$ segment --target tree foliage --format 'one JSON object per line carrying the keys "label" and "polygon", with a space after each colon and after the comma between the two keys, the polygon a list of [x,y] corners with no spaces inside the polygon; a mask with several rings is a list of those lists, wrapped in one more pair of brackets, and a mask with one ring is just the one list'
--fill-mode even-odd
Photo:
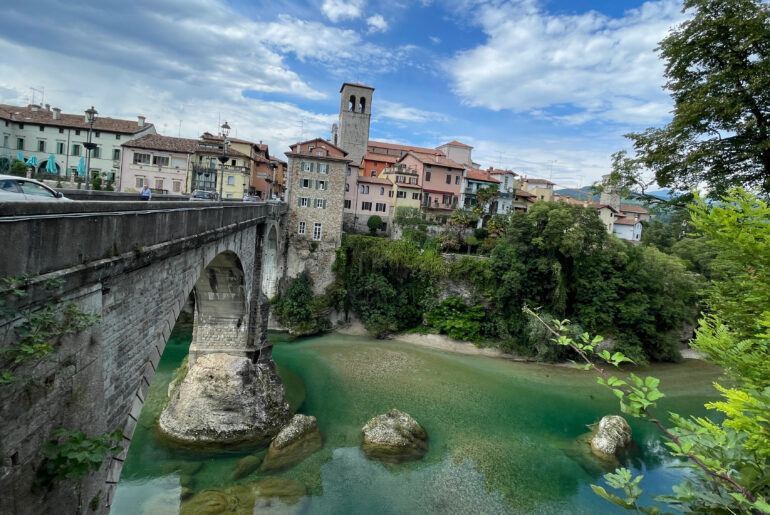
{"label": "tree foliage", "polygon": [[630,162],[621,160],[615,171],[627,175],[627,183],[633,183],[640,166],[652,171],[658,185],[688,192],[705,183],[713,196],[723,196],[732,185],[756,188],[770,195],[770,28],[770,11],[767,4],[759,0],[684,0],[684,11],[692,16],[672,31],[660,44],[658,50],[665,63],[666,86],[674,102],[673,119],[668,125],[626,135],[632,140],[637,155]]}
{"label": "tree foliage", "polygon": [[378,230],[382,230],[384,224],[381,217],[377,215],[371,215],[367,221],[367,226],[370,232],[370,234],[375,235]]}
{"label": "tree foliage", "polygon": [[325,298],[313,295],[313,279],[304,271],[299,275],[289,280],[286,290],[272,301],[274,311],[279,322],[294,334],[311,334],[331,329],[329,321],[322,312],[325,306]]}

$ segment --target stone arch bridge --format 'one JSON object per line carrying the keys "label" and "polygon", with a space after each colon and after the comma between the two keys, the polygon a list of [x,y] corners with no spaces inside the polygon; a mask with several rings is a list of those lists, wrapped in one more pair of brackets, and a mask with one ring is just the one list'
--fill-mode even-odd
{"label": "stone arch bridge", "polygon": [[[266,336],[269,301],[284,273],[284,221],[287,210],[284,203],[238,204],[234,203],[146,202],[64,202],[60,203],[0,203],[0,278],[29,275],[29,294],[15,302],[35,307],[49,301],[57,303],[73,302],[83,311],[101,316],[97,324],[74,336],[64,338],[61,348],[26,372],[40,380],[35,384],[16,383],[0,389],[0,492],[0,513],[86,512],[88,503],[98,495],[99,513],[108,511],[122,467],[146,395],[170,333],[192,290],[196,296],[191,360],[204,353],[223,351],[251,357],[254,361],[271,361],[271,348]],[[44,495],[29,493],[35,474],[43,458],[40,449],[59,426],[95,434],[122,429],[124,452],[87,478],[78,489],[58,487]],[[0,320],[0,346],[8,336],[14,321]],[[53,291],[49,279],[58,279]]]}

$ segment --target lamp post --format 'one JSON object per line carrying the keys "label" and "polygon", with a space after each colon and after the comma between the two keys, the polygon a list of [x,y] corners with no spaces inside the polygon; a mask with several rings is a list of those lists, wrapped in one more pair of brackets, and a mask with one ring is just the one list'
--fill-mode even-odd
{"label": "lamp post", "polygon": [[92,105],[91,108],[85,111],[86,116],[86,120],[89,126],[87,141],[83,146],[87,149],[86,164],[86,189],[91,190],[90,171],[90,160],[93,149],[97,147],[96,144],[91,142],[93,126],[98,113]]}
{"label": "lamp post", "polygon": [[266,200],[272,200],[274,193],[274,187],[276,179],[277,163],[273,161],[270,164],[271,169],[272,173],[272,180],[270,181],[269,196]]}
{"label": "lamp post", "polygon": [[218,159],[222,165],[222,169],[221,180],[219,186],[219,201],[222,202],[223,198],[224,169],[225,163],[227,159],[226,152],[228,142],[226,137],[229,135],[230,127],[226,121],[221,127],[223,138],[223,150],[222,155],[218,157]]}

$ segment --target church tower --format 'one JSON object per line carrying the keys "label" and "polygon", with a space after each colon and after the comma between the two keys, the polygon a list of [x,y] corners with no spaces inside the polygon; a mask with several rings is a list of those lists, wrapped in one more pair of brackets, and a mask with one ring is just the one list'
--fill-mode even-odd
{"label": "church tower", "polygon": [[368,143],[371,114],[372,99],[374,88],[360,84],[344,83],[340,89],[341,99],[337,139],[334,143],[348,153],[347,157],[356,165],[360,165],[362,159],[366,152]]}

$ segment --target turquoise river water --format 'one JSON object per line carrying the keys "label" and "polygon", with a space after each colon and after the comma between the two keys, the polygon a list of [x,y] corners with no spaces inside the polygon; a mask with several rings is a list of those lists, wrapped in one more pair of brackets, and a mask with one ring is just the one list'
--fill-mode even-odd
{"label": "turquoise river water", "polygon": [[[578,438],[603,415],[619,413],[616,397],[596,384],[592,375],[571,368],[441,352],[403,343],[332,334],[289,343],[282,335],[272,335],[276,342],[273,354],[293,409],[316,417],[324,437],[324,448],[293,468],[271,477],[289,478],[303,482],[309,494],[290,506],[276,501],[266,510],[273,513],[343,514],[488,513],[614,513],[613,507],[593,494],[589,484],[604,484],[601,475],[613,468],[592,458]],[[166,347],[128,454],[112,508],[112,514],[178,514],[180,509],[181,482],[195,491],[252,483],[265,478],[257,472],[234,482],[231,478],[233,464],[246,455],[265,453],[255,449],[192,451],[169,447],[156,437],[156,423],[173,372],[188,353],[190,330],[176,330]],[[362,426],[372,417],[395,407],[412,415],[430,434],[430,451],[421,461],[397,465],[368,461],[359,450]],[[701,362],[688,360],[682,364],[657,365],[639,373],[658,376],[667,395],[657,411],[663,416],[668,409],[688,414],[704,414],[703,402],[714,397],[711,385],[719,370]],[[641,485],[648,492],[663,494],[685,474],[668,455],[656,430],[647,422],[630,420],[636,446],[620,463],[646,475]],[[242,507],[232,513],[252,513],[251,507]]]}

